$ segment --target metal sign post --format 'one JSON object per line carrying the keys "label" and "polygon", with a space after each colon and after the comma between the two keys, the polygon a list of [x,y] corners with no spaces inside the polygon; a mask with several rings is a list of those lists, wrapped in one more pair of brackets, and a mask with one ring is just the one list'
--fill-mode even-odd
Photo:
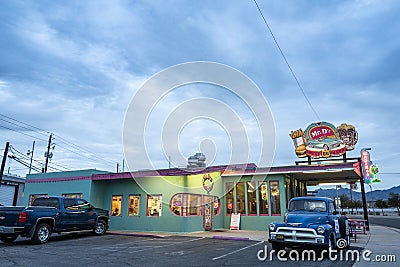
{"label": "metal sign post", "polygon": [[205,174],[203,177],[202,182],[203,188],[207,191],[207,195],[206,200],[204,204],[203,223],[203,227],[205,231],[212,231],[213,225],[214,205],[214,201],[212,196],[210,196],[210,192],[213,188],[214,184],[213,180],[210,174]]}

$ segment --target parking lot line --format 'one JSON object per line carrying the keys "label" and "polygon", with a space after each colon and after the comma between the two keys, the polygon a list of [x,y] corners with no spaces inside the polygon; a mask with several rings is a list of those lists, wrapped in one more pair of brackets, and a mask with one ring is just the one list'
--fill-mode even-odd
{"label": "parking lot line", "polygon": [[217,260],[225,257],[236,253],[249,248],[260,244],[264,243],[264,241],[261,241],[255,244],[250,245],[236,250],[226,254],[213,258],[211,259],[213,260]]}
{"label": "parking lot line", "polygon": [[[199,237],[201,238],[196,238],[188,240],[180,241],[176,240],[175,242],[160,242],[160,240],[156,239],[149,239],[138,241],[129,242],[121,244],[117,244],[109,246],[104,246],[93,248],[94,249],[109,251],[116,251],[124,249],[129,249],[132,251],[125,251],[128,253],[133,253],[145,251],[157,248],[162,248],[172,246],[183,243],[192,242],[204,239],[206,237]],[[140,245],[141,243],[150,242],[152,241],[158,241],[155,243],[163,243],[165,244],[151,245]],[[131,246],[129,245],[140,244],[137,246]]]}
{"label": "parking lot line", "polygon": [[153,248],[163,248],[173,246],[177,244],[177,243],[182,244],[180,243],[185,243],[192,242],[204,239],[206,237],[199,237],[201,238],[197,238],[183,241],[177,242],[176,242],[169,244],[159,246],[155,246],[139,250],[127,252],[129,253],[133,253],[149,250]]}

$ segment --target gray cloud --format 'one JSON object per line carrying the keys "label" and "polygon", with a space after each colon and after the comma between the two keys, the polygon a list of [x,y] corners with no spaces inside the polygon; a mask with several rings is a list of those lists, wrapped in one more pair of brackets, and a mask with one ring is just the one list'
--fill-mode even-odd
{"label": "gray cloud", "polygon": [[[125,111],[132,96],[145,80],[162,69],[183,62],[197,60],[210,60],[230,65],[246,74],[260,87],[271,106],[276,125],[277,150],[274,165],[291,164],[296,159],[288,133],[317,120],[292,77],[253,3],[246,1],[206,1],[185,3],[174,1],[131,2],[127,1],[70,1],[64,5],[54,1],[0,1],[0,29],[2,41],[0,45],[0,113],[56,133],[105,158],[110,162],[122,160],[122,127]],[[399,69],[397,65],[400,57],[399,20],[399,2],[389,1],[312,1],[271,1],[259,3],[280,45],[320,118],[338,125],[342,122],[354,124],[359,131],[360,141],[352,155],[357,156],[361,147],[372,147],[372,159],[378,163],[382,172],[398,172],[399,157],[393,146],[397,142],[399,103]],[[83,160],[59,145],[55,151],[54,161],[76,168],[113,169],[109,165]],[[4,129],[0,130],[2,142],[11,141],[14,146],[24,151],[30,148],[34,138]],[[251,120],[240,103],[232,98],[229,103],[251,126]],[[396,179],[395,175],[382,175],[382,187],[390,187]],[[191,95],[175,95],[169,104],[189,99]],[[38,140],[38,150],[44,152],[45,142]],[[199,125],[188,130],[187,135],[205,126]],[[222,99],[223,94],[213,92],[214,99]],[[164,165],[165,156],[154,155]],[[47,138],[32,131],[33,136]],[[159,109],[169,107],[166,102]]]}

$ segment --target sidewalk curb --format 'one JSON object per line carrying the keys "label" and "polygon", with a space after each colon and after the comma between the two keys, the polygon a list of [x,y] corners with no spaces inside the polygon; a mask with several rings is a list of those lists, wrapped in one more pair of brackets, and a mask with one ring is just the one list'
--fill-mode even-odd
{"label": "sidewalk curb", "polygon": [[234,240],[249,241],[250,239],[251,238],[244,237],[240,237],[224,236],[215,236],[211,237],[214,239],[225,240]]}
{"label": "sidewalk curb", "polygon": [[107,232],[107,234],[112,235],[130,236],[144,237],[161,238],[165,238],[165,236],[162,236],[154,234],[135,233],[129,233],[113,232]]}

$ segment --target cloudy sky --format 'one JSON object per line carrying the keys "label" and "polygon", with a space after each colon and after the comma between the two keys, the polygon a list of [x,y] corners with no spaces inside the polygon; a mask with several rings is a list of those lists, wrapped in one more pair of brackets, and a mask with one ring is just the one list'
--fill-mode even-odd
{"label": "cloudy sky", "polygon": [[[289,132],[299,128],[305,129],[312,122],[327,121],[337,126],[344,122],[354,125],[359,133],[359,142],[348,157],[358,157],[361,148],[370,147],[372,160],[380,167],[382,183],[375,188],[387,188],[400,184],[400,153],[396,146],[399,139],[400,87],[400,19],[400,3],[396,1],[257,1],[290,65],[297,77],[315,112],[311,108],[292,75],[253,1],[93,1],[0,1],[0,153],[3,154],[5,142],[9,141],[16,155],[23,159],[35,140],[34,162],[39,167],[43,165],[45,151],[50,133],[54,133],[51,167],[62,170],[93,168],[115,171],[118,161],[121,167],[124,158],[123,131],[125,114],[132,98],[147,79],[168,67],[191,61],[209,61],[224,64],[240,71],[255,83],[263,93],[274,119],[276,148],[273,166],[288,165],[297,160]],[[152,113],[148,115],[146,134],[147,151],[156,168],[168,168],[168,153],[163,150],[163,124],[167,116],[192,99],[206,98],[218,101],[235,112],[246,129],[250,161],[256,162],[259,155],[260,134],[254,132],[251,109],[245,105],[240,97],[218,86],[192,84],[175,89],[155,103]],[[182,160],[203,148],[213,156],[207,157],[207,164],[228,164],[231,160],[229,130],[214,120],[198,120],[194,119],[181,127],[177,140]],[[7,160],[6,171],[21,175],[26,175],[27,168],[15,161]],[[184,166],[185,162],[172,155],[172,161],[175,166]],[[134,168],[141,169],[139,157]],[[204,105],[205,110],[216,107]]]}

